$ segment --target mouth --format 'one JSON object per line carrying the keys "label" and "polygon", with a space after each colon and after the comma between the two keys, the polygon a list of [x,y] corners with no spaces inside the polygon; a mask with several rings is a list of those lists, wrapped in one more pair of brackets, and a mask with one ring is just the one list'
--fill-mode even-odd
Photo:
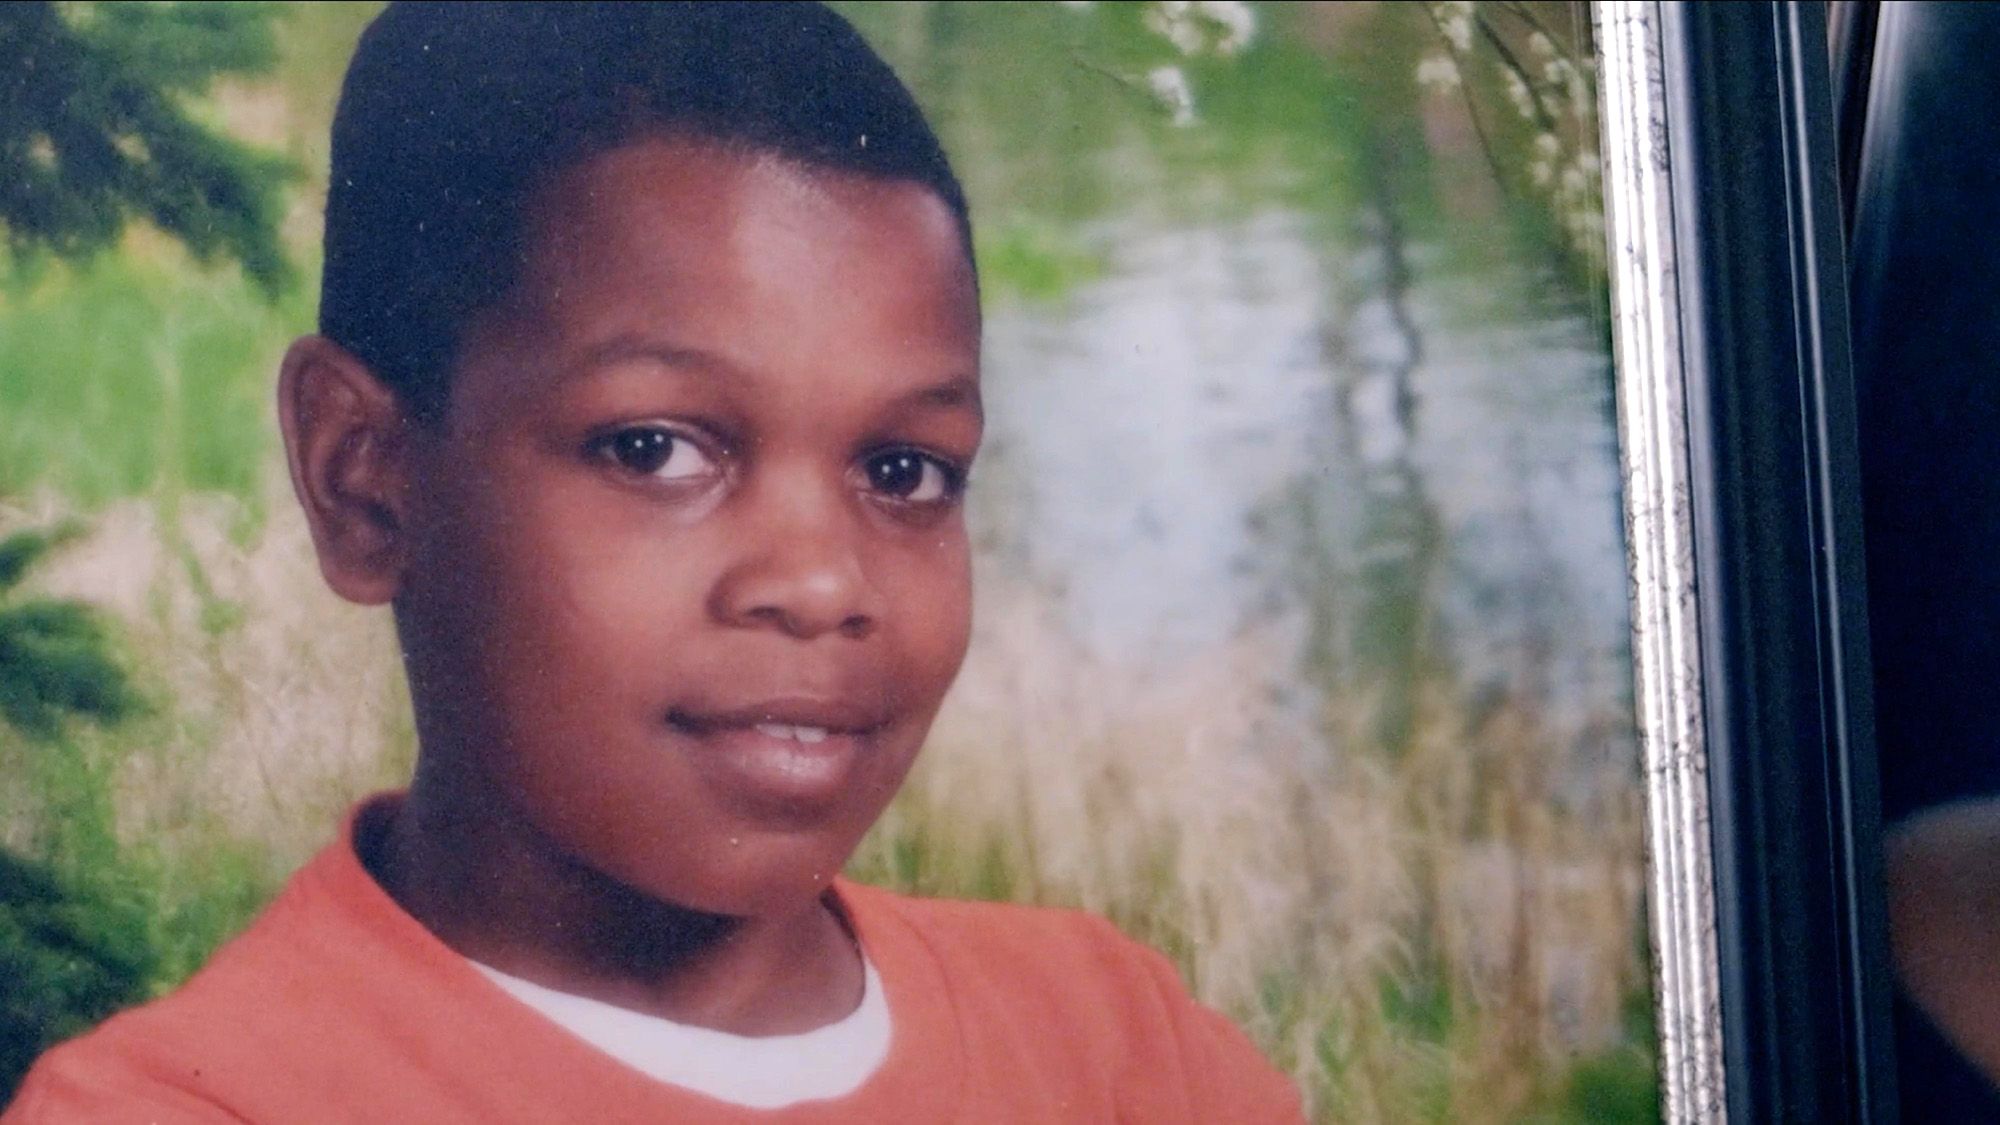
{"label": "mouth", "polygon": [[700,707],[671,710],[666,717],[667,726],[687,746],[692,760],[709,781],[751,808],[789,815],[826,811],[852,792],[855,779],[887,717],[838,701],[784,699],[724,708]]}
{"label": "mouth", "polygon": [[752,729],[770,738],[794,740],[807,745],[813,745],[824,741],[830,732],[827,728],[818,726],[807,726],[778,723],[757,723]]}

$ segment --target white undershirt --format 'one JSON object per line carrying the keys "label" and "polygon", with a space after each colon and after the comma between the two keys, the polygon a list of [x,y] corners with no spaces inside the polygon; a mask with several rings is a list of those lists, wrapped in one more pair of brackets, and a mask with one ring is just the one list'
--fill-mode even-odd
{"label": "white undershirt", "polygon": [[876,968],[864,955],[864,994],[858,1009],[840,1020],[808,1032],[766,1037],[744,1036],[688,1025],[544,987],[472,961],[476,968],[517,999],[592,1046],[651,1077],[729,1103],[756,1109],[778,1109],[802,1102],[840,1097],[860,1088],[887,1057],[891,1036],[890,1013]]}

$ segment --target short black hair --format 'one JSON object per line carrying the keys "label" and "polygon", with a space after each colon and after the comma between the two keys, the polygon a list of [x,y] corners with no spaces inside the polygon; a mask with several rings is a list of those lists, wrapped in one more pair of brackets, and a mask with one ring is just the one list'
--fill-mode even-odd
{"label": "short black hair", "polygon": [[933,191],[955,214],[970,262],[970,219],[963,192],[932,129],[908,90],[848,22],[822,4],[793,2],[539,3],[394,2],[367,27],[348,69],[333,124],[319,330],[370,366],[422,421],[441,418],[460,332],[471,315],[498,302],[515,283],[523,252],[524,205],[531,193],[567,166],[649,133],[677,131],[823,168],[915,182]]}

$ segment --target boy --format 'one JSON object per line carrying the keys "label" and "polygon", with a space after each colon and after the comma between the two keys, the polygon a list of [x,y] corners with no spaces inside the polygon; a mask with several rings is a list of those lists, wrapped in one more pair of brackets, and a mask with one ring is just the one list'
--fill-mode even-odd
{"label": "boy", "polygon": [[978,304],[965,200],[931,131],[902,85],[836,15],[808,5],[393,5],[362,38],[335,120],[320,334],[295,343],[280,373],[280,412],[292,475],[330,585],[350,601],[392,605],[415,703],[420,756],[409,792],[368,801],[257,923],[178,993],[51,1053],[30,1077],[7,1120],[292,1121],[1200,1121],[1296,1119],[1297,1095],[1235,1028],[1189,999],[1166,961],[1080,914],[911,900],[837,880],[837,871],[901,782],[962,659],[969,626],[969,553],[959,502],[980,437]]}

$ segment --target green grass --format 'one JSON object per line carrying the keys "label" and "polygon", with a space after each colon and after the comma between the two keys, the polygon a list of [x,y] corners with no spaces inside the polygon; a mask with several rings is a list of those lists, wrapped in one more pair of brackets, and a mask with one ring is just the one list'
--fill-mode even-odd
{"label": "green grass", "polygon": [[155,492],[224,491],[254,504],[276,448],[272,388],[276,363],[288,338],[309,320],[304,296],[296,293],[270,305],[235,271],[200,272],[182,268],[164,251],[153,262],[128,254],[74,268],[50,267],[31,285],[0,296],[0,497],[51,491],[88,511],[116,499]]}

